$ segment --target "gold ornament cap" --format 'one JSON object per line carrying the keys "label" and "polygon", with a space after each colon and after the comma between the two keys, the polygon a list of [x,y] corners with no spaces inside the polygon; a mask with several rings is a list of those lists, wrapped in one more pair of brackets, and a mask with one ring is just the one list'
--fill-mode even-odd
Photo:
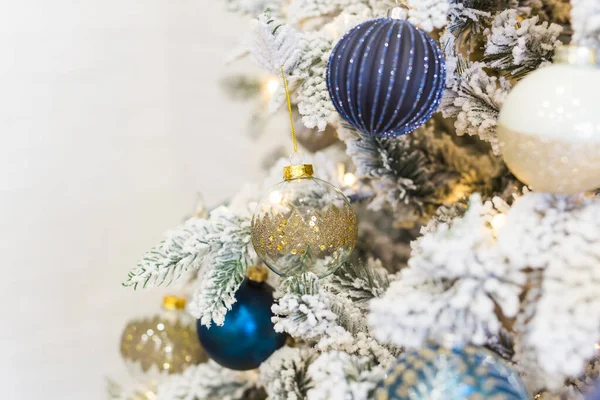
{"label": "gold ornament cap", "polygon": [[163,308],[164,308],[168,310],[183,310],[185,307],[186,303],[186,299],[178,296],[172,295],[167,295],[163,297]]}
{"label": "gold ornament cap", "polygon": [[556,49],[554,60],[554,63],[574,65],[596,65],[598,61],[596,49],[590,47],[571,44],[561,46]]}
{"label": "gold ornament cap", "polygon": [[246,275],[249,280],[256,282],[261,283],[266,281],[268,277],[268,271],[265,267],[259,266],[250,266],[247,271]]}
{"label": "gold ornament cap", "polygon": [[288,181],[296,179],[303,179],[312,178],[314,173],[312,164],[298,164],[296,165],[291,165],[283,167],[283,176],[284,180]]}

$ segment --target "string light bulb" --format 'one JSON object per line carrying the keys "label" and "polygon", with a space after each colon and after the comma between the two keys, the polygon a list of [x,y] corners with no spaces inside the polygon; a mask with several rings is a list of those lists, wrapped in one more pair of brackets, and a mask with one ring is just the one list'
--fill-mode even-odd
{"label": "string light bulb", "polygon": [[492,228],[497,232],[498,231],[506,224],[507,216],[504,214],[500,213],[500,214],[495,215],[492,220],[491,223]]}
{"label": "string light bulb", "polygon": [[278,204],[282,202],[283,196],[280,191],[274,191],[270,193],[269,198],[271,202],[271,203]]}
{"label": "string light bulb", "polygon": [[273,95],[277,90],[279,86],[279,83],[277,78],[270,78],[266,83],[266,91],[267,91],[269,95]]}
{"label": "string light bulb", "polygon": [[345,173],[343,177],[343,182],[345,186],[351,186],[355,184],[357,180],[356,176],[352,173]]}

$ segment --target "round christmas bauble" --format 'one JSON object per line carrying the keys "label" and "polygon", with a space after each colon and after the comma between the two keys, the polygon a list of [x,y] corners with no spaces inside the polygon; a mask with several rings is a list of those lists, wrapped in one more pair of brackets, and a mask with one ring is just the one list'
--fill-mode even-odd
{"label": "round christmas bauble", "polygon": [[554,64],[531,73],[514,87],[505,101],[499,114],[498,125],[499,144],[506,164],[516,177],[536,191],[554,193],[572,194],[600,187],[600,114],[597,108],[597,96],[600,91],[600,70],[596,64],[595,51],[586,48],[570,46],[558,49]]}
{"label": "round christmas bauble", "polygon": [[600,400],[600,388],[597,389],[591,393],[586,397],[586,400]]}
{"label": "round christmas bauble", "polygon": [[313,177],[312,164],[285,166],[284,173],[284,181],[272,188],[259,203],[252,220],[251,235],[254,248],[260,258],[276,273],[283,276],[295,276],[310,271],[320,277],[329,275],[348,259],[356,243],[357,237],[357,222],[356,215],[345,195],[335,187],[327,182]]}
{"label": "round christmas bauble", "polygon": [[437,399],[451,400],[482,399],[525,400],[529,399],[525,386],[518,375],[503,361],[486,350],[473,347],[449,350],[435,345],[431,345],[422,349],[407,351],[401,355],[397,362],[378,389],[376,399],[416,400]]}
{"label": "round christmas bauble", "polygon": [[224,325],[207,328],[198,321],[198,335],[200,342],[208,355],[216,362],[224,367],[235,370],[248,370],[256,368],[274,352],[285,344],[286,334],[276,332],[271,321],[271,307],[273,303],[273,289],[265,283],[245,279],[236,293],[236,301],[226,315]]}
{"label": "round christmas bauble", "polygon": [[195,319],[184,311],[185,299],[175,296],[165,296],[163,300],[163,312],[158,315],[129,322],[123,332],[120,345],[120,350],[123,358],[134,376],[143,380],[157,379],[166,374],[181,373],[186,367],[206,361],[207,357],[197,339]]}
{"label": "round christmas bauble", "polygon": [[355,128],[365,133],[378,136],[398,136],[413,131],[429,119],[439,106],[445,84],[445,62],[441,51],[435,41],[424,32],[407,21],[389,18],[383,18],[368,21],[350,30],[336,45],[330,57],[327,72],[327,86],[334,105],[340,115]]}

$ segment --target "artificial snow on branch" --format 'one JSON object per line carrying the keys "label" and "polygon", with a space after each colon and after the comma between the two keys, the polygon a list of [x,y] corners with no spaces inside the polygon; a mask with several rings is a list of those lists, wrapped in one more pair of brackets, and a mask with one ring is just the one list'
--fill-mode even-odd
{"label": "artificial snow on branch", "polygon": [[521,78],[530,72],[551,62],[555,50],[561,43],[558,38],[562,31],[562,26],[553,23],[543,22],[539,24],[539,15],[519,21],[517,11],[509,9],[504,11],[495,17],[490,31],[487,32],[488,38],[485,49],[484,60],[488,66],[496,69],[515,78]]}
{"label": "artificial snow on branch", "polygon": [[250,218],[237,215],[225,207],[221,207],[211,212],[209,219],[212,223],[211,248],[210,259],[204,264],[199,277],[199,284],[188,307],[191,314],[196,318],[200,319],[202,325],[209,326],[212,322],[223,326],[225,315],[235,302],[235,294],[244,278],[247,267],[253,262],[253,250],[251,249]]}
{"label": "artificial snow on branch", "polygon": [[600,49],[600,3],[596,0],[571,0],[571,4],[572,8],[571,13],[571,22],[573,29],[573,41],[578,44],[591,46]]}
{"label": "artificial snow on branch", "polygon": [[441,133],[441,139],[436,138],[435,122],[430,122],[410,134],[394,138],[379,138],[362,134],[348,127],[344,129],[343,138],[346,143],[348,153],[356,167],[356,175],[363,182],[372,186],[374,195],[370,200],[369,207],[374,210],[381,210],[388,205],[393,209],[399,225],[408,226],[433,213],[437,207],[445,201],[452,187],[466,177],[473,169],[469,168],[463,172],[456,169],[460,164],[452,159],[452,154],[447,151],[447,142]]}
{"label": "artificial snow on branch", "polygon": [[241,372],[227,369],[222,367],[211,360],[205,363],[189,367],[180,375],[173,375],[159,385],[157,395],[157,400],[240,400],[245,399],[247,393],[256,387],[257,375],[255,371]]}
{"label": "artificial snow on branch", "polygon": [[460,136],[466,134],[473,136],[477,135],[483,140],[490,143],[495,154],[499,154],[500,150],[496,132],[497,120],[500,109],[510,89],[510,85],[503,77],[497,78],[488,75],[483,69],[486,65],[480,62],[470,62],[460,55],[455,55],[453,46],[443,46],[446,50],[446,55],[449,64],[455,66],[448,72],[449,76],[447,87],[442,99],[440,110],[445,118],[456,118],[455,124],[456,134]]}
{"label": "artificial snow on branch", "polygon": [[386,370],[379,365],[375,364],[371,357],[355,356],[340,351],[333,351],[321,354],[307,369],[313,386],[308,391],[306,399],[311,400],[366,400],[371,399],[377,386],[385,376]]}
{"label": "artificial snow on branch", "polygon": [[285,346],[278,350],[265,362],[260,367],[260,381],[264,386],[269,399],[276,400],[301,400],[306,398],[306,394],[311,384],[311,381],[308,375],[308,368],[310,364],[316,356],[315,350],[304,348],[302,349]]}
{"label": "artificial snow on branch", "polygon": [[472,195],[466,215],[447,223],[437,223],[435,229],[425,229],[426,234],[413,243],[413,254],[408,264],[409,268],[402,270],[383,297],[372,300],[369,322],[377,339],[400,346],[419,348],[429,339],[443,344],[449,340],[456,344],[474,343],[481,346],[500,331],[501,323],[496,313],[498,307],[505,317],[515,317],[519,307],[519,295],[526,277],[518,268],[505,262],[494,246],[494,230],[490,222],[498,212],[490,202],[482,203],[478,195]]}
{"label": "artificial snow on branch", "polygon": [[209,252],[211,247],[210,238],[212,226],[210,220],[191,218],[178,228],[167,233],[164,241],[146,253],[138,263],[136,268],[129,272],[127,281],[122,284],[126,286],[132,286],[135,290],[140,286],[144,288],[168,285],[179,278],[182,274],[191,269],[198,269],[201,265],[204,258]]}
{"label": "artificial snow on branch", "polygon": [[409,8],[408,15],[408,21],[421,28],[427,32],[431,32],[435,29],[442,29],[448,22],[448,18],[447,18],[450,7],[449,0],[406,0],[406,3]]}
{"label": "artificial snow on branch", "polygon": [[[272,319],[275,324],[275,330],[279,332],[286,332],[293,337],[309,340],[319,339],[327,335],[343,335],[345,340],[351,340],[351,334],[338,325],[337,320],[338,316],[332,311],[332,299],[328,294],[320,290],[317,276],[311,273],[302,274],[299,278],[289,278],[286,284],[287,288],[286,292],[272,308],[273,315]],[[341,341],[343,337],[338,337]]]}
{"label": "artificial snow on branch", "polygon": [[346,263],[334,273],[325,285],[333,294],[346,296],[356,305],[362,308],[366,308],[370,299],[382,296],[389,285],[389,281],[387,272],[382,266],[380,260],[370,259],[365,263]]}
{"label": "artificial snow on branch", "polygon": [[[351,3],[351,1],[337,0],[292,0],[289,5],[287,14],[288,22],[295,24],[311,18],[327,16],[332,16],[340,12],[343,8],[345,4],[343,3]],[[354,0],[357,2],[361,0]]]}
{"label": "artificial snow on branch", "polygon": [[286,75],[291,75],[294,71],[300,61],[301,50],[300,49],[300,34],[294,29],[277,21],[276,19],[272,18],[269,12],[266,12],[253,21],[252,27],[253,37],[251,48],[251,53],[256,62],[268,71],[279,76],[281,72],[282,65]]}
{"label": "artificial snow on branch", "polygon": [[273,10],[277,10],[281,6],[282,2],[281,0],[224,0],[230,10],[233,12],[237,12],[254,17],[258,14],[263,12],[267,9]]}
{"label": "artificial snow on branch", "polygon": [[230,208],[220,207],[211,212],[208,219],[193,218],[185,222],[182,227],[168,233],[166,239],[158,246],[147,253],[138,264],[136,268],[129,273],[125,286],[141,287],[151,287],[170,283],[178,278],[189,269],[201,269],[199,285],[189,307],[190,311],[196,318],[200,318],[203,324],[207,326],[213,321],[219,325],[223,324],[224,316],[235,301],[235,294],[245,275],[246,268],[252,259],[250,243],[250,218],[236,214]]}
{"label": "artificial snow on branch", "polygon": [[[449,8],[448,17],[449,21],[445,33],[450,34],[457,38],[460,43],[467,40],[467,42],[476,37],[476,34],[483,32],[484,26],[491,17],[491,12],[469,7],[472,2],[459,2],[453,1]],[[463,35],[468,32],[472,34],[469,35]],[[484,4],[484,2],[479,2],[480,4]]]}
{"label": "artificial snow on branch", "polygon": [[566,377],[578,376],[584,372],[587,361],[597,353],[596,345],[600,338],[600,268],[600,201],[596,199],[582,199],[542,194],[531,194],[518,200],[512,207],[504,228],[507,232],[500,235],[498,241],[511,265],[540,270],[542,278],[538,285],[532,285],[537,295],[527,297],[522,317],[517,319],[518,355],[521,359],[534,364],[537,369],[543,371],[546,387],[556,389]]}
{"label": "artificial snow on branch", "polygon": [[286,292],[272,308],[274,327],[277,332],[286,332],[292,336],[306,341],[316,343],[315,348],[321,351],[340,350],[351,354],[374,356],[381,363],[386,365],[393,360],[393,356],[388,349],[384,348],[370,336],[363,310],[355,305],[348,297],[335,295],[319,287],[318,279],[315,274],[308,273],[296,278],[289,278],[285,284]]}
{"label": "artificial snow on branch", "polygon": [[297,100],[298,110],[302,117],[302,121],[305,126],[309,128],[318,128],[319,131],[323,131],[326,127],[328,123],[335,121],[336,117],[335,109],[331,101],[327,87],[326,80],[327,65],[330,54],[333,48],[332,39],[325,34],[319,33],[307,33],[304,39],[301,62],[300,60],[296,76],[303,81],[298,90],[297,95]]}

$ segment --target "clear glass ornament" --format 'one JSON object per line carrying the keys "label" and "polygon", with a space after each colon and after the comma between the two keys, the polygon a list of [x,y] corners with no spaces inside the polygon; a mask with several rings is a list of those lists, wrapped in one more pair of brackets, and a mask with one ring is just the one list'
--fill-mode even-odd
{"label": "clear glass ornament", "polygon": [[355,213],[345,195],[333,185],[320,179],[312,177],[312,165],[307,164],[289,166],[284,168],[284,181],[272,188],[260,201],[252,220],[252,241],[256,252],[269,268],[281,276],[295,276],[309,271],[320,277],[325,277],[333,272],[348,259],[356,243],[357,237],[357,221]]}

